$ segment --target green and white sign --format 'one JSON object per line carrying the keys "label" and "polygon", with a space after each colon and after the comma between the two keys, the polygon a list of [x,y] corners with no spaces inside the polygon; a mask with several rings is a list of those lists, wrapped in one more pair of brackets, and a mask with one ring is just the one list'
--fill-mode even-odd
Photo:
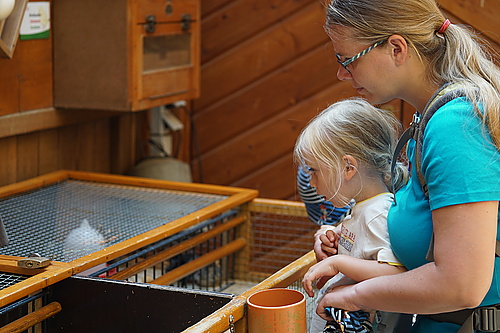
{"label": "green and white sign", "polygon": [[28,2],[21,25],[20,30],[20,39],[23,40],[37,39],[50,38],[50,2]]}

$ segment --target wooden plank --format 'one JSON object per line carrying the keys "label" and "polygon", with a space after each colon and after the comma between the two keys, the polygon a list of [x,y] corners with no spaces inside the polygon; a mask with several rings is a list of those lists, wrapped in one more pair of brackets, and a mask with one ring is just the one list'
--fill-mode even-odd
{"label": "wooden plank", "polygon": [[92,155],[94,155],[89,158],[92,158],[93,162],[90,170],[94,172],[103,172],[101,173],[109,172],[111,165],[110,157],[111,153],[111,149],[119,149],[119,147],[111,147],[110,140],[110,119],[101,119],[93,122],[93,127],[92,140],[94,143]]}
{"label": "wooden plank", "polygon": [[12,137],[10,138],[6,138],[0,139],[0,160],[3,161],[2,166],[0,169],[0,186],[14,183],[17,179],[17,138]]}
{"label": "wooden plank", "polygon": [[233,182],[231,186],[235,186],[247,188],[259,188],[259,197],[266,198],[287,198],[295,194],[297,190],[296,175],[296,166],[293,162],[292,153],[291,152],[283,156],[256,170]]}
{"label": "wooden plank", "polygon": [[202,65],[201,84],[201,97],[194,102],[197,109],[202,109],[263,76],[324,42],[325,34],[322,27],[324,20],[324,9],[320,3],[315,3],[305,7],[277,25],[243,42],[236,47],[210,62]]}
{"label": "wooden plank", "polygon": [[[329,104],[339,99],[355,95],[355,91],[351,88],[349,83],[341,82],[322,91],[313,97],[266,121],[246,132],[221,145],[217,148],[202,156],[202,162],[205,182],[215,184],[230,184],[247,174],[264,166],[279,157],[291,152],[299,133],[310,119]],[[196,175],[195,165],[192,173]]]}
{"label": "wooden plank", "polygon": [[58,313],[62,310],[61,304],[57,302],[52,302],[47,305],[28,314],[0,328],[0,333],[21,333],[35,325],[42,322],[42,321],[51,317]]}
{"label": "wooden plank", "polygon": [[150,282],[151,284],[169,285],[174,283],[198,270],[207,266],[215,261],[228,256],[236,252],[246,246],[247,242],[245,238],[239,238],[225,245],[217,248],[175,269]]}
{"label": "wooden plank", "polygon": [[[235,1],[208,16],[203,19],[202,24],[203,37],[201,41],[202,59],[203,64],[231,48],[245,41],[269,26],[275,24],[281,20],[299,11],[305,6],[313,2],[312,0],[282,1],[258,0],[243,0],[239,1]],[[244,24],[249,21],[249,17],[258,18],[251,20],[252,24]]]}
{"label": "wooden plank", "polygon": [[49,108],[39,109],[3,116],[0,125],[0,138],[23,134],[66,126],[82,122],[86,122],[111,117],[122,113],[118,113],[100,110],[58,110],[51,107]]}
{"label": "wooden plank", "polygon": [[57,148],[59,140],[58,129],[50,129],[52,130],[41,131],[39,134],[39,174],[46,174],[60,169],[59,164],[59,157]]}
{"label": "wooden plank", "polygon": [[6,197],[12,195],[39,188],[58,181],[66,179],[69,177],[67,171],[57,171],[44,175],[10,184],[5,186],[0,187],[0,197]]}
{"label": "wooden plank", "polygon": [[29,269],[18,267],[17,262],[21,257],[8,256],[4,255],[0,255],[0,271],[5,272],[23,275],[29,277],[24,280],[0,290],[0,307],[2,307],[21,298],[38,291],[47,286],[62,280],[72,275],[72,267],[67,263],[54,261],[47,267],[39,269]]}
{"label": "wooden plank", "polygon": [[96,158],[102,158],[102,156],[95,156],[94,147],[99,144],[95,139],[95,128],[94,123],[87,123],[89,122],[76,125],[76,128],[74,144],[74,149],[77,154],[76,158],[77,164],[75,169],[79,170],[92,171],[94,163]]}
{"label": "wooden plank", "polygon": [[38,140],[39,136],[38,133],[28,134],[22,135],[17,138],[17,180],[23,180],[28,179],[34,177],[38,175],[39,166],[38,163],[39,159]]}
{"label": "wooden plank", "polygon": [[463,21],[472,26],[483,34],[487,36],[498,44],[500,44],[500,26],[499,22],[500,10],[500,1],[496,0],[437,0],[443,9],[452,13]]}
{"label": "wooden plank", "polygon": [[296,201],[283,200],[275,199],[271,199],[259,197],[253,200],[249,204],[249,210],[252,212],[269,212],[271,211],[283,215],[301,216],[305,217],[307,216],[304,203]]}
{"label": "wooden plank", "polygon": [[127,113],[122,116],[113,118],[111,122],[111,147],[123,147],[120,149],[111,149],[111,173],[124,174],[129,170],[129,168],[135,164],[135,123],[135,118],[132,113]]}
{"label": "wooden plank", "polygon": [[23,65],[19,67],[19,98],[20,96],[19,112],[30,110],[47,108],[53,106],[52,62],[52,47],[51,49],[52,38],[47,39],[39,39],[23,41],[19,42],[18,47],[20,47],[20,63]]}
{"label": "wooden plank", "polygon": [[[303,101],[319,91],[339,82],[335,74],[338,66],[336,62],[332,64],[332,55],[325,49],[326,45],[322,44],[302,57],[276,70],[252,84],[195,113],[194,120],[196,127],[200,153],[205,153],[241,133],[257,125],[263,121]],[[326,33],[324,43],[328,43]]]}
{"label": "wooden plank", "polygon": [[201,1],[201,17],[205,17],[209,15],[213,12],[220,9],[222,7],[231,3],[233,1],[231,0],[212,0],[210,1]]}
{"label": "wooden plank", "polygon": [[78,171],[61,171],[68,175],[69,178],[74,179],[99,182],[112,184],[127,185],[153,188],[202,193],[231,196],[241,194],[245,195],[246,199],[250,200],[258,196],[256,190],[231,187],[217,185],[180,182],[152,179],[140,177],[126,176]]}
{"label": "wooden plank", "polygon": [[21,65],[19,59],[20,46],[12,59],[0,58],[0,71],[1,75],[0,86],[0,115],[12,114],[18,111],[20,102],[19,93],[20,95],[19,86],[19,79],[18,72]]}
{"label": "wooden plank", "polygon": [[72,275],[72,271],[71,267],[49,270],[38,274],[4,289],[0,290],[0,307],[4,306],[21,298],[29,295],[66,278]]}
{"label": "wooden plank", "polygon": [[72,125],[70,126],[66,126],[58,129],[59,135],[59,143],[58,147],[60,164],[61,169],[78,170],[78,160],[80,152],[78,150],[75,143],[76,141],[75,137],[78,129],[78,125]]}

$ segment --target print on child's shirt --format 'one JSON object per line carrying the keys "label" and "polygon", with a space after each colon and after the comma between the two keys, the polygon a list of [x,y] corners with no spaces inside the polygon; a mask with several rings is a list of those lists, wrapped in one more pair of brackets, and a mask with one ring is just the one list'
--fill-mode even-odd
{"label": "print on child's shirt", "polygon": [[349,252],[351,252],[355,241],[356,235],[348,230],[342,223],[340,238],[339,239],[339,245],[346,249]]}

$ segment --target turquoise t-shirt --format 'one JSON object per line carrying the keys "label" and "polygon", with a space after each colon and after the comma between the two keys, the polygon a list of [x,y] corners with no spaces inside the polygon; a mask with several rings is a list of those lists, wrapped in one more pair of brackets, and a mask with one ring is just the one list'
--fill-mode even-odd
{"label": "turquoise t-shirt", "polygon": [[[422,148],[422,171],[428,184],[429,200],[425,197],[414,167],[411,172],[411,178],[407,185],[396,193],[396,203],[391,207],[388,217],[388,227],[393,250],[402,263],[410,270],[418,267],[428,262],[425,258],[430,244],[432,232],[432,210],[452,205],[475,202],[500,200],[500,153],[493,144],[490,135],[474,112],[472,105],[463,98],[457,98],[447,103],[436,112],[429,121],[425,130]],[[414,332],[456,332],[459,326],[446,323],[439,323],[420,316],[414,328]],[[481,305],[490,305],[500,303],[500,258],[496,257],[494,277],[489,291]],[[414,140],[409,141],[407,151],[409,159],[414,166],[415,156],[414,151],[416,144]],[[470,221],[473,228],[474,221]]]}

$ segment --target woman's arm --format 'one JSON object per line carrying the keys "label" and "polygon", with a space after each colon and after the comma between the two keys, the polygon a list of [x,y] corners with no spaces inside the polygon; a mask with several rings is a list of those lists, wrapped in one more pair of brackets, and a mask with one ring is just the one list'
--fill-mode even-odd
{"label": "woman's arm", "polygon": [[354,285],[335,288],[323,298],[318,307],[317,313],[324,318],[324,307],[330,306],[347,310],[372,309],[393,312],[426,314],[453,311],[478,306],[489,289],[493,275],[498,212],[498,201],[463,204],[445,207],[432,212],[434,235],[434,261],[415,269],[399,274],[379,277],[363,281]]}
{"label": "woman's arm", "polygon": [[372,278],[383,275],[390,275],[400,273],[406,271],[405,267],[400,265],[398,266],[380,262],[373,260],[369,260],[361,259],[344,255],[336,255],[325,259],[311,267],[305,275],[303,281],[303,285],[306,292],[310,297],[314,296],[313,287],[313,282],[318,280],[317,287],[320,288],[332,277],[336,275],[340,272],[346,276],[357,282],[363,281]]}

